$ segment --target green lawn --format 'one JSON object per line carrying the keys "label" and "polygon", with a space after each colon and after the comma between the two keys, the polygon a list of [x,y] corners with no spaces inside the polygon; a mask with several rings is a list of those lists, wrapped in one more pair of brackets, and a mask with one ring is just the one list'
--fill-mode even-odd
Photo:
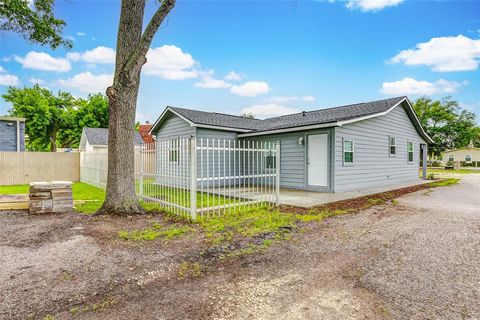
{"label": "green lawn", "polygon": [[[103,200],[105,196],[105,191],[101,189],[82,182],[77,182],[72,185],[73,200]],[[29,194],[29,185],[12,185],[10,186],[0,186],[0,194]]]}

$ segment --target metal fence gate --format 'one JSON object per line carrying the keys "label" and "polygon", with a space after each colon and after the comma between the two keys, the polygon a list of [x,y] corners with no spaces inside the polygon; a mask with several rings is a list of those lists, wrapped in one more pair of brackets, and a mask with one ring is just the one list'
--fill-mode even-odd
{"label": "metal fence gate", "polygon": [[243,208],[253,206],[278,204],[279,198],[279,177],[280,161],[279,152],[280,148],[279,143],[259,141],[244,141],[210,138],[180,138],[176,139],[160,141],[136,147],[135,152],[136,191],[141,200],[158,204],[164,209],[176,214],[187,215],[194,219],[199,215],[204,216],[217,215],[223,212],[234,212]]}

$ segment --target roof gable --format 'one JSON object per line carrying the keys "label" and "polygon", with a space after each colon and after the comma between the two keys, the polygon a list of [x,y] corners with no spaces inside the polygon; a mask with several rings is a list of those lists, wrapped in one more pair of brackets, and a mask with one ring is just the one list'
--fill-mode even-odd
{"label": "roof gable", "polygon": [[[90,145],[105,146],[109,145],[108,144],[108,128],[91,128],[85,127],[83,128],[82,137],[84,133],[86,139]],[[143,141],[139,133],[135,131],[135,144],[141,144]]]}

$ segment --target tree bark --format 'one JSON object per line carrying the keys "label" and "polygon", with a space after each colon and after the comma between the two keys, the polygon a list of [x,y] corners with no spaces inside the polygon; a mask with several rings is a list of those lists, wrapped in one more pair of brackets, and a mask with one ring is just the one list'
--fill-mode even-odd
{"label": "tree bark", "polygon": [[164,0],[147,27],[142,36],[142,30],[145,6],[145,0],[122,0],[121,13],[117,37],[116,60],[113,85],[108,88],[106,92],[109,102],[109,128],[108,151],[108,166],[106,198],[102,206],[96,214],[130,215],[144,212],[135,193],[134,156],[135,119],[137,98],[139,89],[141,69],[146,62],[146,54],[151,43],[153,36],[164,19],[175,5],[175,0]]}

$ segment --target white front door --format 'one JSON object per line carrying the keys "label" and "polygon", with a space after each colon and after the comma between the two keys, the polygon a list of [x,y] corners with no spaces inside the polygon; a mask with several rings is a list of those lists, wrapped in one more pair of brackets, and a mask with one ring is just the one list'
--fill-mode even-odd
{"label": "white front door", "polygon": [[328,134],[318,134],[316,135],[308,135],[308,154],[307,158],[308,172],[308,185],[313,186],[320,186],[324,187],[328,186]]}

